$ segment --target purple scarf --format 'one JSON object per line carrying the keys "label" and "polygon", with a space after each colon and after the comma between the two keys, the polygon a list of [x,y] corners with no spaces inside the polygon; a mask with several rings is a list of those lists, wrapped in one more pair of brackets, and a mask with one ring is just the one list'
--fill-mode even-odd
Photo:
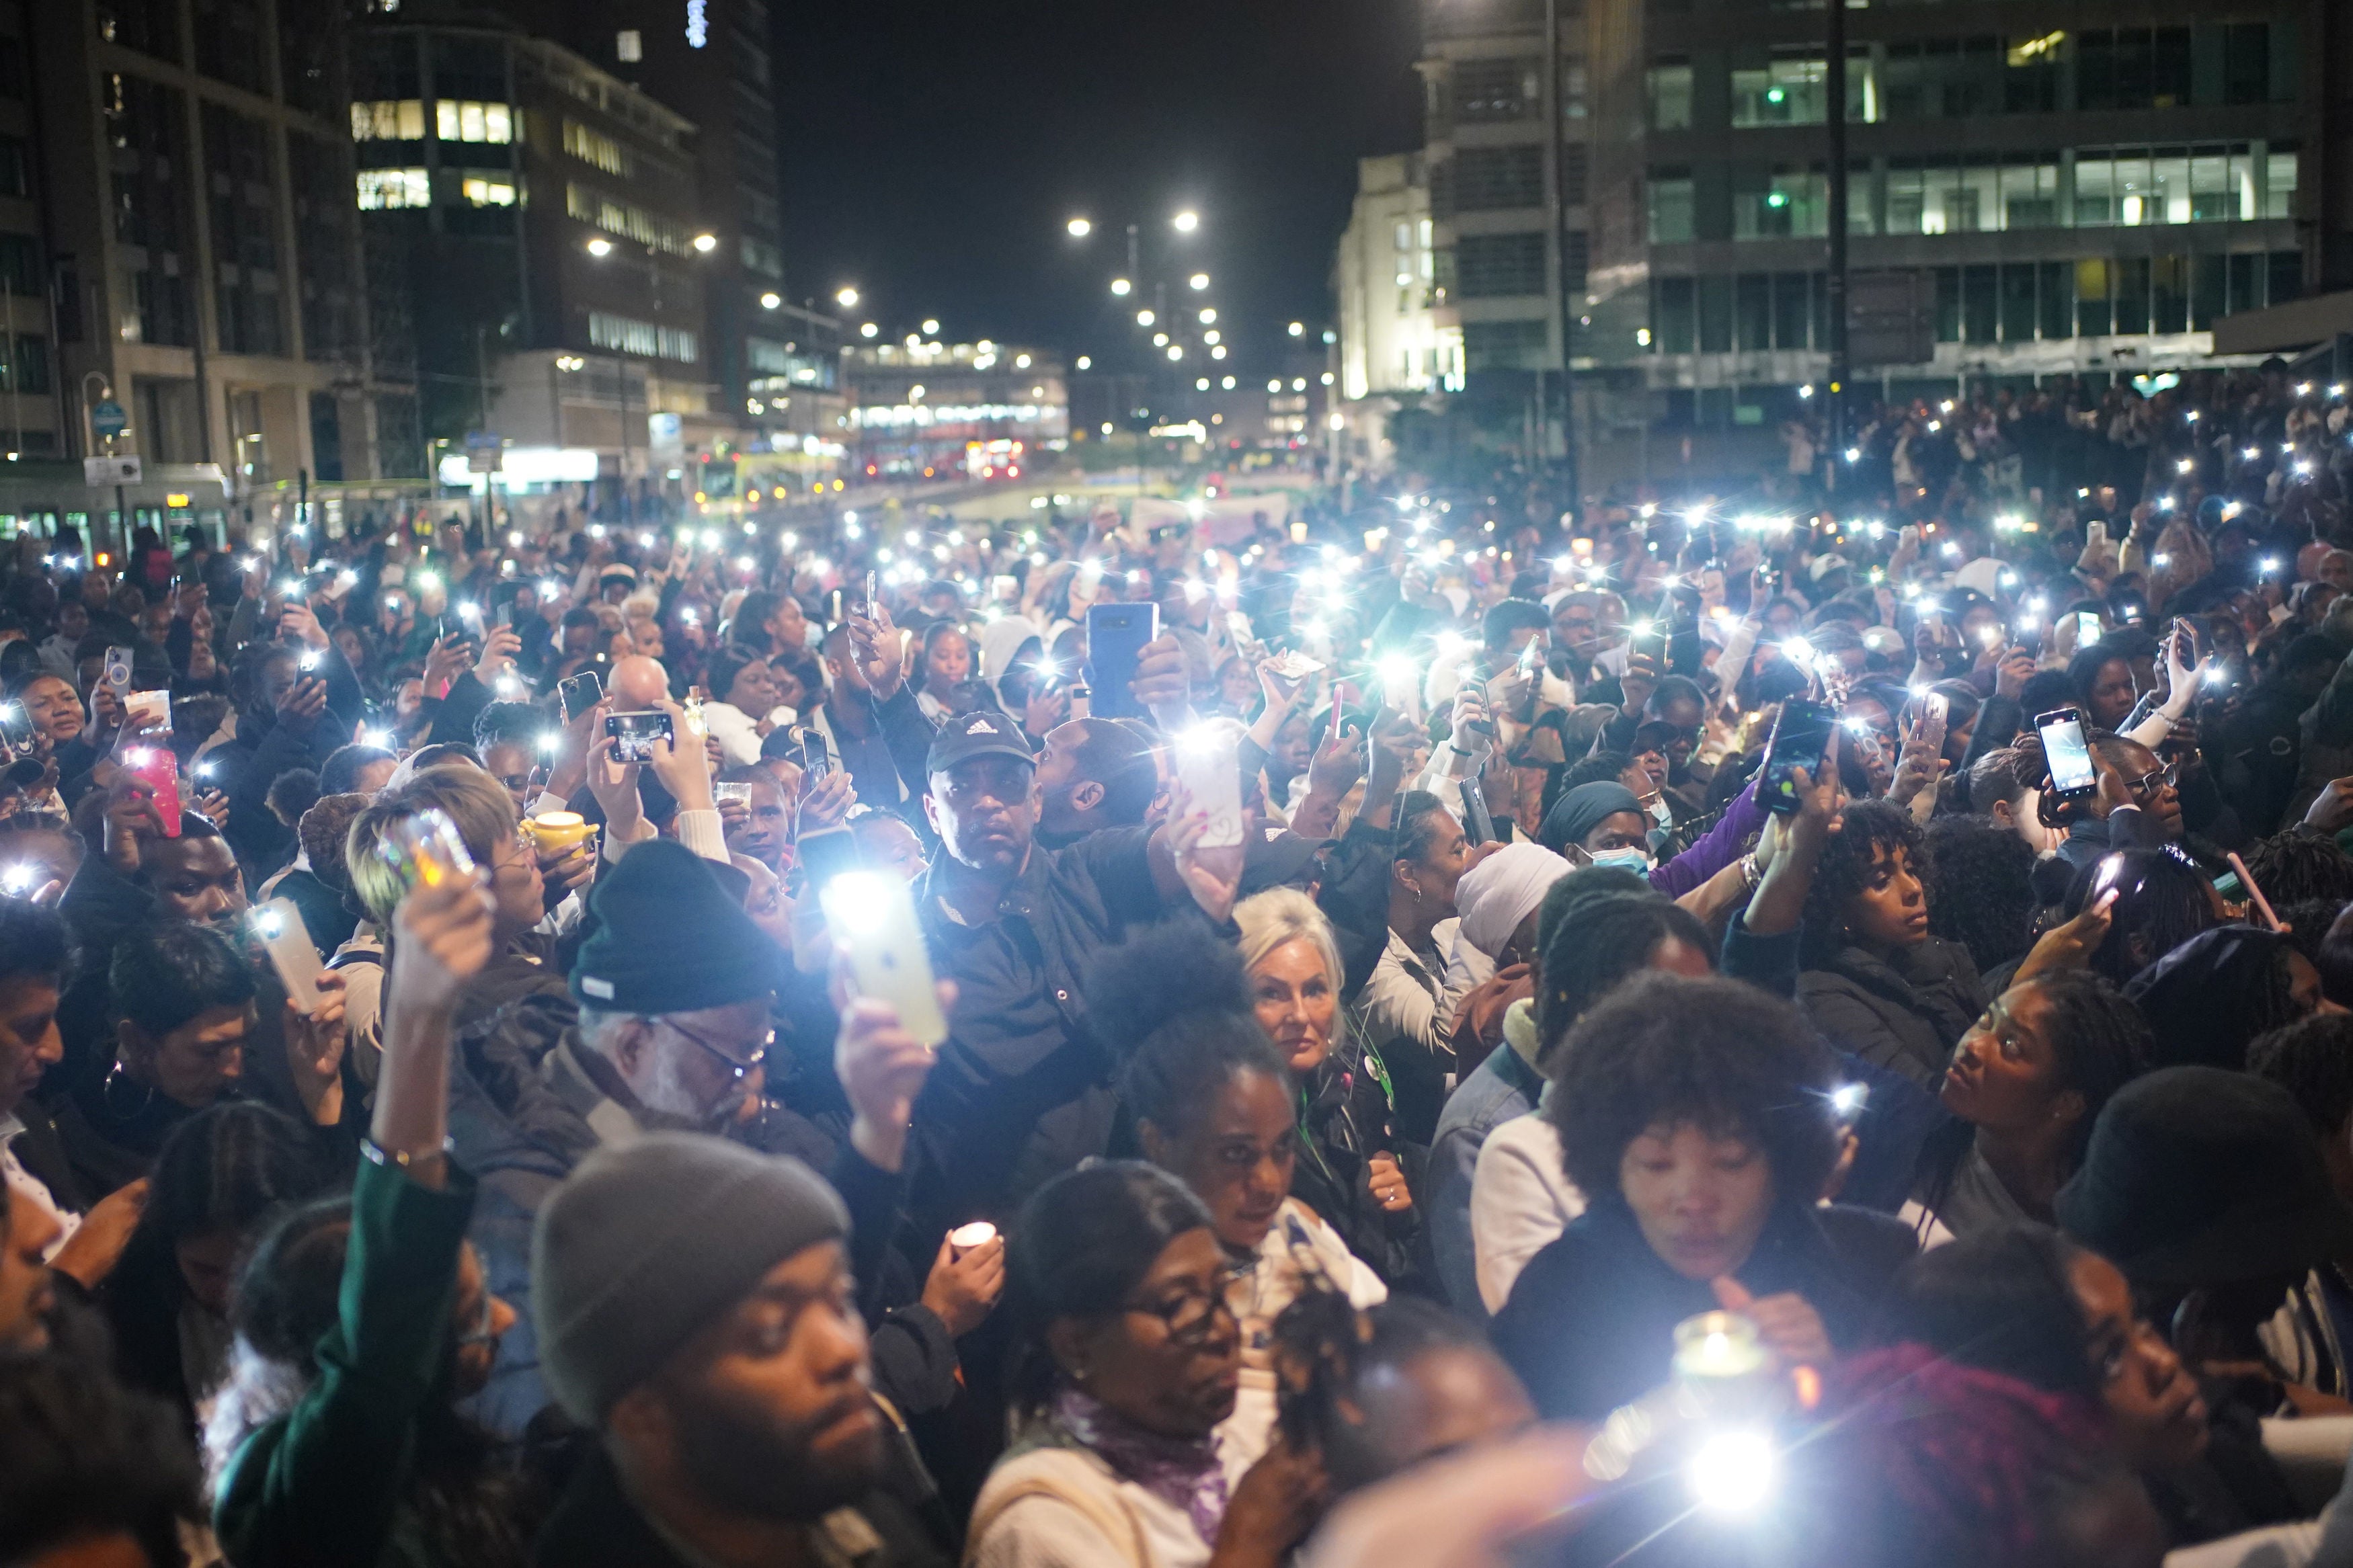
{"label": "purple scarf", "polygon": [[1097,1454],[1122,1478],[1186,1512],[1202,1542],[1214,1546],[1229,1495],[1215,1435],[1195,1439],[1174,1438],[1145,1430],[1080,1391],[1066,1388],[1055,1400],[1051,1419],[1076,1443]]}

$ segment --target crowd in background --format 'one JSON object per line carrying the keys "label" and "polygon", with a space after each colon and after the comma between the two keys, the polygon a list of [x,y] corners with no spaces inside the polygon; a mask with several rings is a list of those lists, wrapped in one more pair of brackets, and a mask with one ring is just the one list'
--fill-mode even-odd
{"label": "crowd in background", "polygon": [[[0,574],[0,1563],[486,1564],[1437,1564],[1512,1560],[2000,1564],[2353,1563],[2353,557],[2346,395],[2267,369],[2087,404],[2041,393],[1876,411],[1820,485],[1812,431],[1792,426],[1790,468],[1723,495],[1620,496],[1556,517],[1493,496],[1404,487],[1364,510],[1049,507],[996,523],[911,506],[404,519],[347,532],[14,539]],[[1830,745],[1766,777],[1776,722],[1810,702],[1836,710]],[[2055,782],[2044,727],[2073,716],[2094,783]],[[1088,646],[1121,605],[1157,617],[1115,665]]]}

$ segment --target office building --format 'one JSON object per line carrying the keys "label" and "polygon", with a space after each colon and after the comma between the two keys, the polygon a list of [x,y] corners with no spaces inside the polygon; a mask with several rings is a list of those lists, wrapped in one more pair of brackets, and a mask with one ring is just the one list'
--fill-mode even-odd
{"label": "office building", "polygon": [[[421,473],[413,392],[396,356],[376,355],[356,213],[339,8],[285,0],[40,0],[0,7],[0,303],[17,397],[0,416],[25,452],[73,458],[107,446],[153,465],[218,464],[243,499],[306,481],[364,480]],[[104,399],[121,405],[128,426],[111,439],[92,426],[93,407]]]}
{"label": "office building", "polygon": [[[2217,13],[2177,0],[2125,5],[2103,1],[2054,10],[2004,4],[1847,5],[1848,230],[1857,394],[1902,394],[1986,383],[2024,385],[2056,375],[2129,376],[2211,362],[2215,321],[2353,282],[2353,208],[2331,173],[2353,150],[2335,82],[2353,65],[2353,16],[2326,0],[2249,0]],[[1546,290],[1565,284],[1588,493],[1633,460],[1635,430],[1722,432],[1774,425],[1829,372],[1825,13],[1765,0],[1561,0],[1560,142],[1548,143],[1538,0],[1435,0],[1426,7],[1429,179],[1435,242],[1433,314],[1440,331],[1459,323],[1473,391],[1486,373],[1557,374],[1563,314]],[[1560,243],[1546,243],[1547,145],[1559,156]]]}
{"label": "office building", "polygon": [[416,323],[427,427],[439,461],[479,433],[527,447],[594,451],[593,473],[615,498],[673,483],[688,452],[734,434],[733,416],[712,409],[704,289],[718,241],[699,219],[691,122],[561,46],[500,25],[417,20],[406,10],[358,28],[352,44],[353,94],[348,133],[358,149],[357,202],[361,221],[397,256]]}

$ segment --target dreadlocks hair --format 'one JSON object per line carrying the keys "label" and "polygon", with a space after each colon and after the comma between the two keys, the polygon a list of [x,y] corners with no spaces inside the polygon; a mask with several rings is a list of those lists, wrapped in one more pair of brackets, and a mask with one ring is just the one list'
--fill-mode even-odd
{"label": "dreadlocks hair", "polygon": [[1922,882],[1933,921],[1936,905],[1933,866],[1925,852],[1923,832],[1906,810],[1881,798],[1856,802],[1846,808],[1842,830],[1827,842],[1803,910],[1805,963],[1818,968],[1835,954],[1843,943],[1848,903],[1866,889],[1874,865],[1901,853]]}
{"label": "dreadlocks hair", "polygon": [[2293,828],[2258,842],[2245,857],[2249,870],[2274,907],[2327,900],[2341,907],[2353,900],[2353,861],[2336,844],[2333,837]]}
{"label": "dreadlocks hair", "polygon": [[1541,1071],[1553,1062],[1562,1041],[1581,1016],[1628,977],[1649,968],[1654,954],[1669,940],[1678,941],[1706,956],[1714,952],[1704,928],[1689,911],[1648,890],[1637,893],[1609,892],[1571,902],[1548,923],[1539,915],[1541,989],[1535,999],[1539,1045],[1537,1065]]}
{"label": "dreadlocks hair", "polygon": [[1158,927],[1097,955],[1086,971],[1082,988],[1092,1030],[1118,1064],[1117,1087],[1121,1101],[1137,1117],[1174,1137],[1190,1126],[1220,1087],[1241,1073],[1263,1073],[1290,1094],[1293,1087],[1288,1063],[1258,1023],[1240,954],[1203,926],[1180,922]]}
{"label": "dreadlocks hair", "polygon": [[1328,1283],[1311,1283],[1279,1314],[1271,1326],[1279,1427],[1295,1450],[1320,1452],[1336,1491],[1347,1492],[1379,1479],[1395,1469],[1380,1436],[1372,1429],[1361,1406],[1360,1390],[1366,1377],[1382,1371],[1400,1372],[1430,1352],[1453,1352],[1493,1358],[1487,1338],[1466,1321],[1428,1300],[1401,1295],[1361,1311]]}
{"label": "dreadlocks hair", "polygon": [[2248,1047],[2247,1071],[2285,1088],[2324,1143],[2342,1137],[2348,1121],[2353,1119],[2353,1015],[2316,1014],[2257,1037]]}

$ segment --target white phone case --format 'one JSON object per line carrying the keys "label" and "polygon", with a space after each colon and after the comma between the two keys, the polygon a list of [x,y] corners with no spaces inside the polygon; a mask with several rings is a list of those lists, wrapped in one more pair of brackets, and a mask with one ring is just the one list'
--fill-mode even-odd
{"label": "white phone case", "polygon": [[276,915],[274,931],[265,920],[265,946],[290,999],[305,1014],[315,1011],[321,999],[315,982],[325,967],[305,927],[300,910],[290,900],[282,898],[270,900],[255,911],[259,916]]}
{"label": "white phone case", "polygon": [[1209,821],[1199,843],[1201,847],[1228,847],[1244,843],[1245,834],[1236,739],[1229,725],[1210,724],[1202,731],[1179,737],[1173,747],[1176,772],[1196,808],[1208,811]]}
{"label": "white phone case", "polygon": [[897,1009],[902,1026],[919,1041],[935,1048],[948,1038],[948,1023],[939,1006],[934,981],[910,889],[894,879],[873,872],[848,871],[833,879],[820,895],[826,916],[850,962],[852,982],[860,994],[889,1002]]}

